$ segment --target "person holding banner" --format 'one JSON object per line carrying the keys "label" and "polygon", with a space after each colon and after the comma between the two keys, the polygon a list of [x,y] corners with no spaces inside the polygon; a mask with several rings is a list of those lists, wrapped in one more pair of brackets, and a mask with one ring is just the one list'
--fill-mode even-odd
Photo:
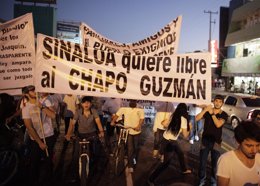
{"label": "person holding banner", "polygon": [[216,185],[216,174],[217,162],[220,156],[220,150],[222,138],[222,128],[228,117],[227,113],[222,110],[221,108],[224,102],[224,98],[220,95],[216,95],[214,99],[213,104],[214,105],[210,104],[203,108],[203,110],[197,115],[196,116],[196,121],[198,121],[204,118],[204,128],[202,136],[200,151],[200,155],[199,176],[199,186],[202,186],[207,185],[206,182],[206,175],[207,161],[209,153],[211,153],[211,174],[212,172],[211,179],[211,185]]}
{"label": "person holding banner", "polygon": [[43,93],[39,102],[37,99],[37,95],[35,91],[35,86],[29,85],[25,94],[28,100],[27,104],[22,109],[22,116],[29,135],[32,141],[30,145],[30,157],[31,159],[29,172],[28,176],[29,180],[29,185],[51,185],[52,177],[52,162],[53,152],[55,141],[54,132],[51,120],[55,118],[55,113],[53,109],[53,104],[49,98],[48,94]]}
{"label": "person holding banner", "polygon": [[[107,119],[105,124],[106,130],[106,139],[107,145],[109,149],[109,150],[113,150],[110,147],[110,141],[114,134],[115,127],[111,126],[110,124],[117,111],[118,111],[122,104],[122,99],[120,98],[107,98],[103,105],[102,111],[103,109],[104,117],[105,115]],[[123,118],[118,118],[118,120],[122,119]]]}
{"label": "person holding banner", "polygon": [[157,101],[154,106],[156,111],[156,115],[154,121],[153,129],[154,135],[154,141],[153,154],[153,158],[158,158],[162,157],[163,151],[163,150],[161,147],[163,136],[163,134],[166,128],[162,125],[162,122],[165,120],[169,120],[171,115],[174,111],[174,107],[172,103],[167,102],[163,102]]}
{"label": "person holding banner", "polygon": [[192,173],[191,169],[188,168],[187,165],[185,158],[184,153],[178,141],[179,136],[182,134],[184,138],[188,138],[191,126],[189,122],[188,115],[188,108],[186,104],[184,103],[179,103],[176,108],[176,109],[171,116],[170,119],[165,119],[162,123],[162,124],[166,129],[164,133],[163,134],[162,146],[164,159],[162,163],[153,171],[148,180],[149,184],[152,185],[156,179],[170,164],[173,159],[173,153],[174,151],[177,155],[180,165],[181,173],[184,174],[188,174]]}
{"label": "person holding banner", "polygon": [[196,122],[195,119],[196,115],[200,113],[202,109],[203,106],[200,106],[195,104],[191,104],[189,107],[189,115],[190,121],[192,124],[192,131],[191,129],[189,140],[190,144],[194,144],[194,140],[197,141],[199,141],[200,133],[203,127],[203,122],[204,121],[200,120]]}
{"label": "person holding banner", "polygon": [[65,131],[65,135],[67,134],[70,123],[70,121],[73,117],[76,111],[78,102],[78,99],[76,95],[68,94],[64,96],[63,101],[65,109],[64,111],[64,115]]}

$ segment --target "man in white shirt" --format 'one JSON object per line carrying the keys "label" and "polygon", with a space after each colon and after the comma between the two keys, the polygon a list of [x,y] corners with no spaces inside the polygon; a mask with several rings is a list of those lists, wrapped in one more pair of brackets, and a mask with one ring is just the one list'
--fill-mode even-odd
{"label": "man in white shirt", "polygon": [[260,154],[257,153],[260,147],[260,128],[256,124],[251,121],[243,122],[235,128],[235,138],[239,145],[237,149],[227,152],[221,155],[218,162],[217,171],[217,186],[235,186],[256,185],[256,186],[260,184]]}
{"label": "man in white shirt", "polygon": [[53,108],[53,104],[49,98],[48,94],[43,93],[39,102],[36,98],[35,87],[30,85],[26,88],[28,89],[25,94],[28,99],[28,101],[22,109],[22,116],[27,130],[30,137],[32,141],[30,144],[30,168],[28,174],[28,179],[30,183],[27,185],[46,185],[46,186],[51,184],[52,176],[52,162],[53,152],[55,141],[54,132],[51,120],[55,118],[55,113]]}
{"label": "man in white shirt", "polygon": [[137,157],[138,151],[139,140],[141,132],[141,128],[144,121],[144,109],[140,108],[137,108],[137,100],[130,100],[129,105],[129,107],[121,107],[117,112],[115,116],[111,122],[111,125],[114,126],[117,119],[123,115],[124,115],[124,126],[130,128],[127,142],[128,152],[128,167],[130,172],[133,172],[134,161],[135,161]]}

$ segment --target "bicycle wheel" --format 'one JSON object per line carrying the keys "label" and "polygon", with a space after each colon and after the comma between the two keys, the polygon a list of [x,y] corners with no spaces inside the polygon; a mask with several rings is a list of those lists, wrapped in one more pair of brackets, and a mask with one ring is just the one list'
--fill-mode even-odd
{"label": "bicycle wheel", "polygon": [[124,170],[125,166],[124,161],[125,152],[125,148],[124,144],[120,144],[120,146],[119,146],[115,155],[115,173],[116,175],[120,175]]}
{"label": "bicycle wheel", "polygon": [[19,162],[18,156],[16,152],[11,150],[4,150],[0,152],[0,186],[4,186],[5,185],[12,180],[12,179],[15,175],[17,171]]}
{"label": "bicycle wheel", "polygon": [[86,186],[87,182],[88,175],[89,171],[89,165],[88,156],[84,154],[80,157],[79,162],[79,173],[81,186]]}

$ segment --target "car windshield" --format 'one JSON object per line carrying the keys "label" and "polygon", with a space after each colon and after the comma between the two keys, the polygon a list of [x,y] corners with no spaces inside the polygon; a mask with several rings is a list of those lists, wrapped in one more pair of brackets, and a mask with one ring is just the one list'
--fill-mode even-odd
{"label": "car windshield", "polygon": [[251,107],[260,107],[260,98],[251,98],[247,97],[249,98],[242,98],[246,106]]}

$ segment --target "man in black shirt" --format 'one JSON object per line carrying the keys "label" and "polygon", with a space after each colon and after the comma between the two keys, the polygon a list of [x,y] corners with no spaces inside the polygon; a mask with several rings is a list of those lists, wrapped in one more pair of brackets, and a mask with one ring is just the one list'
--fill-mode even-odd
{"label": "man in black shirt", "polygon": [[213,102],[213,105],[211,104],[205,107],[204,108],[196,117],[196,121],[198,121],[203,118],[204,118],[204,128],[202,136],[202,142],[200,151],[200,155],[199,178],[199,186],[207,185],[206,184],[206,171],[207,161],[209,153],[211,153],[211,169],[212,167],[211,173],[212,171],[211,180],[211,185],[214,186],[216,185],[216,170],[218,158],[220,157],[219,147],[220,147],[222,139],[222,128],[224,124],[228,117],[227,113],[222,110],[221,108],[223,104],[224,100],[222,96],[220,95],[216,95]]}

